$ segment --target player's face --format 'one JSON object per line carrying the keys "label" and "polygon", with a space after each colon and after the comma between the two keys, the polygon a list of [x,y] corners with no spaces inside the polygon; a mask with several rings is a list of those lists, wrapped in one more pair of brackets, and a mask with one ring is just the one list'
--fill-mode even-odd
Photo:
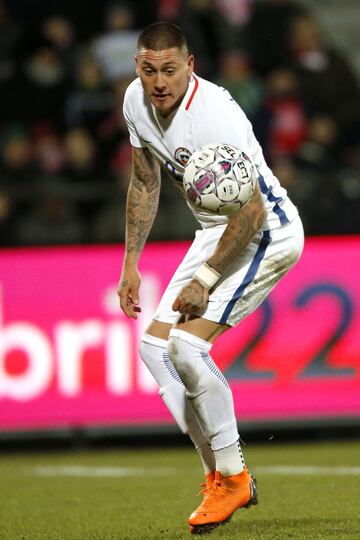
{"label": "player's face", "polygon": [[154,106],[163,117],[166,117],[179,106],[187,90],[193,70],[194,63],[194,59],[192,55],[188,55],[181,49],[175,47],[159,51],[141,48],[135,57],[137,74],[140,78],[145,92]]}

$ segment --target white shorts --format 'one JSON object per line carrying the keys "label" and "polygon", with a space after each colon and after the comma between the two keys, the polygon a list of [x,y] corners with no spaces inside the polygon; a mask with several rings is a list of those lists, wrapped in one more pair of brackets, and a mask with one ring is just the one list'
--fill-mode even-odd
{"label": "white shorts", "polygon": [[[304,241],[304,233],[300,218],[296,217],[293,221],[277,229],[261,231],[257,233],[241,255],[232,262],[230,266],[217,283],[210,295],[207,309],[202,317],[212,321],[233,326],[255,310],[264,300],[279,281],[299,259],[303,249]],[[154,315],[154,319],[161,322],[175,324],[180,316],[178,312],[174,312],[171,307],[177,295],[181,290],[192,278],[197,268],[214,253],[215,247],[226,226],[224,225],[196,231],[195,239],[180,265],[173,276],[164,294]]]}

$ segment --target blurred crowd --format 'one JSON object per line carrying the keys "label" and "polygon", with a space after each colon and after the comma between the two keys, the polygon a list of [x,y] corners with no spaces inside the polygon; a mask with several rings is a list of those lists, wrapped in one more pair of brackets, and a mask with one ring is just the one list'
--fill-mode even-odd
{"label": "blurred crowd", "polygon": [[[131,150],[122,114],[123,91],[135,76],[133,59],[138,33],[147,24],[160,20],[175,22],[184,29],[196,58],[196,73],[227,88],[249,117],[270,165],[300,210],[307,234],[343,234],[360,232],[359,208],[360,194],[360,103],[359,82],[349,59],[344,57],[322,30],[318,20],[299,3],[289,0],[166,0],[139,2],[92,0],[0,0],[0,245],[11,246],[124,241],[125,201],[131,163]],[[162,200],[152,239],[174,239],[191,237],[194,226],[193,218],[168,182],[163,182]]]}

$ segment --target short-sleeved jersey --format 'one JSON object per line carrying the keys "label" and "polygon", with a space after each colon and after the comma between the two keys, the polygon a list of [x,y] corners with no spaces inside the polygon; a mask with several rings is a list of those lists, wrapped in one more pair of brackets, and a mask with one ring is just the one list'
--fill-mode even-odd
{"label": "short-sleeved jersey", "polygon": [[[259,184],[267,212],[267,218],[263,225],[263,229],[273,229],[292,221],[297,214],[297,210],[266,163],[260,146],[253,132],[251,124],[240,107],[226,90],[193,74],[186,93],[178,109],[167,119],[162,119],[145,94],[139,77],[129,85],[125,94],[123,112],[129,131],[131,144],[135,147],[148,149],[167,171],[183,194],[182,178],[187,161],[192,153],[199,149],[204,145],[226,143],[241,149],[250,157],[257,169],[259,176]],[[203,228],[207,228],[228,222],[229,217],[209,213],[194,207],[187,201],[188,205]]]}

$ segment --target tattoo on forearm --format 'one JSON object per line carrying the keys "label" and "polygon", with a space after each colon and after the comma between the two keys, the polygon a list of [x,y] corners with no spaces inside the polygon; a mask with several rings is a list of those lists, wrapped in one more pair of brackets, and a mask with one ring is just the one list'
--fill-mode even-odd
{"label": "tattoo on forearm", "polygon": [[126,239],[127,253],[134,251],[139,254],[143,248],[155,218],[157,212],[160,189],[160,168],[151,155],[148,150],[133,150],[133,173],[128,192],[127,200],[126,219]]}
{"label": "tattoo on forearm", "polygon": [[207,262],[210,266],[219,272],[223,272],[227,267],[245,248],[256,233],[261,227],[266,215],[260,191],[257,189],[246,206],[231,217],[227,226],[217,245],[214,255],[209,258]]}
{"label": "tattoo on forearm", "polygon": [[190,283],[183,288],[179,296],[181,300],[181,305],[179,310],[181,313],[185,313],[200,316],[206,311],[208,301],[208,297],[209,293],[200,283],[193,279]]}

